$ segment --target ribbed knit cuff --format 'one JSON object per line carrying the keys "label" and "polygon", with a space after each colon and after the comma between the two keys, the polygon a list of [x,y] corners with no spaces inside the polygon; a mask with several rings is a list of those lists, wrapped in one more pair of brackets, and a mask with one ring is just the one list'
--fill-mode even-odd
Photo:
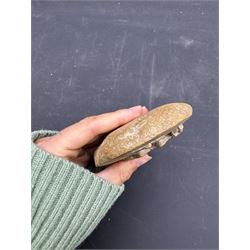
{"label": "ribbed knit cuff", "polygon": [[34,141],[39,138],[52,135],[56,133],[55,131],[41,131],[32,132],[32,227],[32,249],[75,249],[95,228],[116,200],[124,190],[124,185],[120,186],[112,184],[89,171],[71,162],[55,156],[37,147]]}

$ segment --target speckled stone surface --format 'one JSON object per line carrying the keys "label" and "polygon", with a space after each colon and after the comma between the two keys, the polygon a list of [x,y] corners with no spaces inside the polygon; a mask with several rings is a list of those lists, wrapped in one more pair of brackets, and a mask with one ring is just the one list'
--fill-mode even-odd
{"label": "speckled stone surface", "polygon": [[182,125],[192,114],[192,108],[189,104],[183,103],[170,103],[158,107],[126,124],[107,135],[107,136],[96,151],[94,155],[95,165],[98,167],[107,165],[115,162],[121,160],[134,158],[140,156],[139,151],[147,153],[154,148],[163,146],[172,136],[175,136],[182,132]]}

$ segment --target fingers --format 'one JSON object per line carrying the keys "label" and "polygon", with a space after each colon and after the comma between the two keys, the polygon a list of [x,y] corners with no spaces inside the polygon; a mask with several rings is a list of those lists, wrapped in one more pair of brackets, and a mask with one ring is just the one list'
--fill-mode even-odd
{"label": "fingers", "polygon": [[117,185],[121,185],[128,180],[131,176],[138,168],[139,167],[147,162],[152,159],[152,157],[148,155],[135,159],[126,161],[121,161],[113,164],[104,170],[96,174],[100,177],[112,183]]}
{"label": "fingers", "polygon": [[71,149],[77,149],[82,147],[90,142],[95,140],[101,134],[106,133],[113,130],[118,127],[134,119],[139,116],[148,112],[147,107],[136,106],[129,109],[124,109],[118,110],[114,112],[107,113],[95,116],[88,117],[75,124],[72,125],[61,131],[58,135],[63,142],[65,147]]}
{"label": "fingers", "polygon": [[[86,149],[94,147],[97,148],[101,143],[104,139],[108,133],[105,133],[98,135],[95,137],[83,147]],[[148,110],[144,105],[142,108],[142,114],[144,114],[148,112]]]}

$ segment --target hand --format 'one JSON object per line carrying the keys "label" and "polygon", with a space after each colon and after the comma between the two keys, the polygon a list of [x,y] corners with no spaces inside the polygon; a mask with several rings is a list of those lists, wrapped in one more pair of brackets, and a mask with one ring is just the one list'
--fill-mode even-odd
{"label": "hand", "polygon": [[[35,142],[39,147],[52,154],[57,156],[74,162],[84,167],[87,165],[95,150],[102,140],[104,135],[107,133],[145,113],[148,112],[147,107],[136,106],[129,109],[123,109],[95,116],[90,116],[64,129],[58,133],[56,135],[39,139]],[[111,165],[97,174],[95,174],[114,184],[120,185],[127,181],[138,167],[149,161],[151,157],[147,155],[136,159],[118,162]]]}

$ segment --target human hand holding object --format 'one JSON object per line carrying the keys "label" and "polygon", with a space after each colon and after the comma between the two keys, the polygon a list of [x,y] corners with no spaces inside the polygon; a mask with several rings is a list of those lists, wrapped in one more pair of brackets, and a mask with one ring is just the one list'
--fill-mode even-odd
{"label": "human hand holding object", "polygon": [[[106,113],[99,115],[88,117],[66,128],[52,136],[41,138],[35,142],[37,146],[50,153],[57,156],[76,163],[83,167],[87,166],[94,152],[102,140],[103,135],[123,125],[148,112],[147,107],[138,106],[127,109],[121,109],[114,112]],[[102,178],[114,184],[121,185],[128,180],[136,169],[150,160],[152,158],[146,154],[146,155],[135,159],[116,162],[107,167],[107,168],[96,174]]]}

